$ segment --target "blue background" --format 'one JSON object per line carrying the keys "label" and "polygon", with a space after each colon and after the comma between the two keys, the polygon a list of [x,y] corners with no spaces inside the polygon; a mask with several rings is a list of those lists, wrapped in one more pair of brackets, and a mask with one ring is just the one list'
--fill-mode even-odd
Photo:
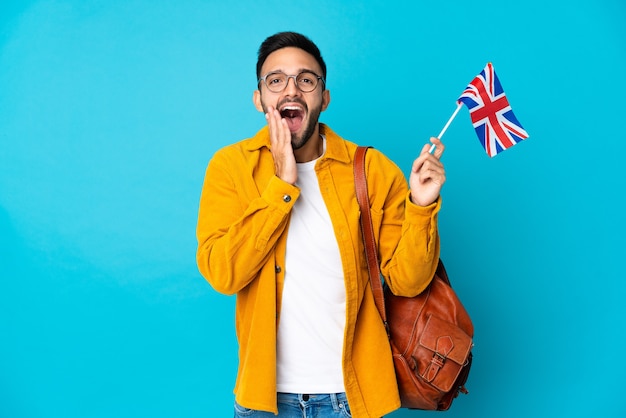
{"label": "blue background", "polygon": [[[448,147],[444,159],[448,175],[440,221],[442,255],[454,285],[473,318],[476,331],[475,361],[468,383],[471,394],[457,399],[446,417],[625,417],[626,405],[623,389],[626,355],[623,192],[625,140],[626,6],[619,0],[502,2],[342,1],[295,2],[273,1],[3,1],[0,6],[0,417],[232,417],[232,393],[237,362],[232,298],[215,293],[198,273],[195,264],[195,228],[198,202],[206,163],[219,147],[254,134],[265,122],[251,103],[257,47],[266,36],[281,30],[297,30],[310,36],[320,47],[327,62],[332,103],[321,119],[347,139],[379,148],[408,172],[411,162],[429,136],[437,135],[455,107],[455,98],[488,61],[492,61],[517,116],[531,138],[490,160],[480,147],[464,107],[443,138]],[[433,412],[397,411],[392,417],[425,416]]]}

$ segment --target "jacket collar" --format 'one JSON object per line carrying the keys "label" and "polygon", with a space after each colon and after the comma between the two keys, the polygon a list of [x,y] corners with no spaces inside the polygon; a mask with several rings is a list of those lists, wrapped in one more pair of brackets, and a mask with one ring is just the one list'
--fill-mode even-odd
{"label": "jacket collar", "polygon": [[[326,137],[326,151],[322,159],[333,159],[345,163],[350,163],[350,157],[346,145],[345,140],[338,135],[327,126],[327,125],[320,123],[319,126],[320,133]],[[265,147],[270,150],[269,129],[267,125],[261,129],[250,139],[244,142],[244,148],[249,151],[255,151]]]}

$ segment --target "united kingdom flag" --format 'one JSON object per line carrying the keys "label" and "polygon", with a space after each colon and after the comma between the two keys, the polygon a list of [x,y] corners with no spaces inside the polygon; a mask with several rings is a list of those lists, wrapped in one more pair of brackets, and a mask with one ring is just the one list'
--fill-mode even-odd
{"label": "united kingdom flag", "polygon": [[472,80],[456,102],[466,104],[469,110],[472,122],[479,139],[487,154],[491,157],[529,137],[527,133],[516,118],[511,108],[493,67],[492,63],[488,63],[482,72]]}

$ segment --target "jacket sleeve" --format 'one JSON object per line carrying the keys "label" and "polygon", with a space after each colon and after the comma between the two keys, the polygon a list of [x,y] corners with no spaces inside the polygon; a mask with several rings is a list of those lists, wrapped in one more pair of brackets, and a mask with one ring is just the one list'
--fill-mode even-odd
{"label": "jacket sleeve", "polygon": [[207,167],[200,201],[197,228],[196,232],[198,243],[196,258],[199,270],[216,291],[227,294],[233,294],[244,288],[254,279],[261,268],[273,254],[273,249],[287,225],[291,209],[299,196],[299,189],[283,181],[274,175],[269,175],[267,184],[263,190],[258,190],[250,172],[246,173],[246,164],[226,152],[221,151],[216,154]]}
{"label": "jacket sleeve", "polygon": [[370,201],[372,208],[372,218],[378,225],[378,248],[382,274],[391,291],[397,295],[411,297],[421,293],[429,284],[437,267],[440,251],[437,218],[441,203],[440,199],[425,208],[411,202],[407,182],[402,172],[395,164],[379,153],[371,152],[373,159],[370,163],[370,173],[367,178],[374,178],[374,184],[368,183],[370,191]]}

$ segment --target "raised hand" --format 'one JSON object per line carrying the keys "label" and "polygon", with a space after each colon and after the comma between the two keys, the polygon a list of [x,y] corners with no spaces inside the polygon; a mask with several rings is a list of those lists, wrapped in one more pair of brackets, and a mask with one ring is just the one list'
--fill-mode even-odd
{"label": "raised hand", "polygon": [[446,180],[444,167],[440,160],[445,148],[443,144],[438,138],[432,137],[429,141],[437,147],[432,155],[429,151],[432,145],[425,144],[419,156],[413,163],[410,175],[409,182],[412,202],[420,206],[427,206],[431,204],[438,198],[441,188]]}
{"label": "raised hand", "polygon": [[297,167],[291,140],[291,133],[285,120],[276,109],[270,106],[265,115],[268,123],[270,135],[271,152],[274,159],[275,173],[281,179],[291,184],[295,184],[297,177]]}

